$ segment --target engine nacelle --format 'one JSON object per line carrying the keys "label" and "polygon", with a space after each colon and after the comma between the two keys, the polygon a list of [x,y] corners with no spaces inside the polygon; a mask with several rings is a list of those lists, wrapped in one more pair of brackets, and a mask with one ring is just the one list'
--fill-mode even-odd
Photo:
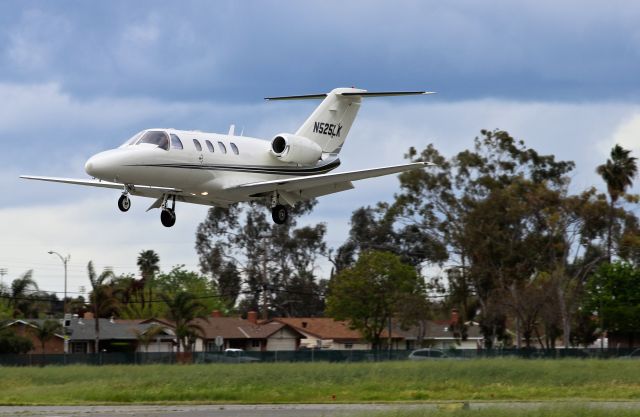
{"label": "engine nacelle", "polygon": [[302,136],[297,136],[290,134],[284,133],[276,136],[271,143],[271,151],[273,155],[283,162],[294,162],[303,165],[307,165],[314,164],[321,159],[322,153],[321,147],[316,143]]}

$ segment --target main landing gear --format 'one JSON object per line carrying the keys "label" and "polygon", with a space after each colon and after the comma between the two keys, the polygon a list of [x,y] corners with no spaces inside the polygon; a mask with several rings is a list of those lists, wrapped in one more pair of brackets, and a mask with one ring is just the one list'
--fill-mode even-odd
{"label": "main landing gear", "polygon": [[272,212],[272,218],[275,223],[280,225],[285,223],[288,218],[288,213],[287,208],[283,205],[279,203],[279,197],[277,193],[278,192],[274,192],[272,196],[271,202]]}
{"label": "main landing gear", "polygon": [[287,221],[288,215],[287,208],[283,205],[279,204],[272,208],[272,217],[273,221],[277,224],[283,224]]}
{"label": "main landing gear", "polygon": [[172,205],[169,209],[168,204],[168,196],[166,194],[163,198],[163,202],[161,206],[161,223],[166,227],[171,227],[175,224],[176,220],[175,207],[175,195],[171,196],[172,200]]}
{"label": "main landing gear", "polygon": [[127,194],[128,193],[123,193],[120,197],[118,201],[118,207],[122,212],[126,212],[130,209],[131,205],[131,202]]}

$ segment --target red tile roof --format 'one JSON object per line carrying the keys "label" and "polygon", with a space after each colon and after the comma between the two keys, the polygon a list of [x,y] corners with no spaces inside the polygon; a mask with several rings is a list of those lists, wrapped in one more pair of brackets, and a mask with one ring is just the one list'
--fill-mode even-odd
{"label": "red tile roof", "polygon": [[349,323],[345,321],[337,321],[331,318],[278,318],[273,321],[290,325],[300,332],[306,333],[321,339],[346,340],[360,340],[364,338],[359,331],[349,328]]}

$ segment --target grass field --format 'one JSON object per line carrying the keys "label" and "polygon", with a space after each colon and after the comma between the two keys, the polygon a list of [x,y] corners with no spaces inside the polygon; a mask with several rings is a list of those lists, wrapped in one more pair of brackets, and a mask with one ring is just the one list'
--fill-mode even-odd
{"label": "grass field", "polygon": [[539,401],[569,399],[619,400],[640,398],[640,361],[620,360],[541,360],[487,359],[461,361],[354,363],[299,363],[120,366],[78,366],[31,368],[0,367],[0,405],[41,404],[185,403],[304,403],[397,401],[504,400]]}

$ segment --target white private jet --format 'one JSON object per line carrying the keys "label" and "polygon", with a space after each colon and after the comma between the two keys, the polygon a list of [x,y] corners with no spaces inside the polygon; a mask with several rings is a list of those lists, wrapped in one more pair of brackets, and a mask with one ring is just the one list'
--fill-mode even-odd
{"label": "white private jet", "polygon": [[118,148],[96,154],[86,162],[85,171],[94,179],[79,179],[33,176],[20,176],[27,179],[118,189],[123,191],[117,203],[120,210],[126,213],[131,205],[129,195],[154,198],[155,202],[147,209],[160,208],[162,225],[172,227],[176,222],[175,201],[215,206],[227,207],[231,204],[259,199],[270,199],[273,221],[281,225],[289,218],[286,205],[291,206],[300,201],[351,189],[353,181],[423,168],[433,164],[424,162],[338,173],[327,173],[340,165],[338,156],[356,116],[363,97],[376,97],[433,94],[425,91],[395,92],[373,92],[352,88],[337,88],[326,94],[278,97],[268,97],[267,100],[324,99],[296,133],[278,133],[271,141],[235,135],[233,124],[227,134],[210,133],[161,128],[144,130],[135,135]]}

